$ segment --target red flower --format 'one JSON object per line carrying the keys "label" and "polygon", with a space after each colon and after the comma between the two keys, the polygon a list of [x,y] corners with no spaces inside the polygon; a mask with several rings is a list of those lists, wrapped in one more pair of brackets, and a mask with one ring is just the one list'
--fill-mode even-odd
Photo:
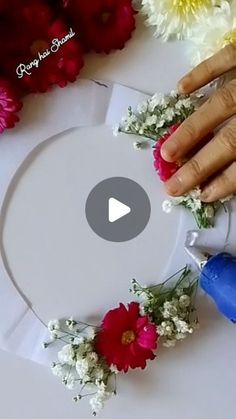
{"label": "red flower", "polygon": [[[83,60],[79,43],[75,36],[71,38],[59,48],[57,52],[50,51],[53,39],[57,38],[60,39],[69,33],[69,29],[62,19],[55,19],[52,10],[43,1],[35,0],[31,2],[25,0],[22,5],[17,7],[13,14],[6,19],[0,29],[0,50],[4,59],[1,64],[4,70],[19,83],[30,92],[45,92],[51,85],[56,84],[63,88],[68,82],[74,82],[83,65]],[[23,70],[18,67],[18,75],[21,77],[17,79],[16,70],[19,65],[28,65],[35,60],[35,64],[29,69]],[[51,53],[40,61],[38,56],[48,49]],[[37,64],[36,60],[39,60]]]}
{"label": "red flower", "polygon": [[8,4],[8,0],[0,0],[0,13],[6,9]]}
{"label": "red flower", "polygon": [[129,368],[135,369],[141,367],[143,370],[146,366],[146,360],[152,360],[156,357],[152,351],[157,348],[157,342],[158,336],[156,330],[156,326],[150,322],[148,316],[140,316],[138,303],[133,302],[128,305],[128,309],[122,304],[117,308],[110,311],[106,314],[103,320],[100,332],[98,334],[96,348],[97,352],[104,357],[109,366],[114,365],[121,371],[127,372]]}
{"label": "red flower", "polygon": [[165,182],[166,181],[179,169],[179,165],[176,163],[168,162],[163,159],[161,155],[161,148],[165,141],[176,131],[180,124],[176,124],[169,128],[168,133],[167,133],[161,138],[157,141],[154,150],[153,154],[154,156],[154,166],[155,168],[158,172],[160,179]]}
{"label": "red flower", "polygon": [[0,79],[0,134],[7,128],[12,128],[16,125],[14,124],[19,121],[19,117],[17,116],[17,112],[21,109],[22,105],[21,101],[20,101],[9,82],[3,79]]}
{"label": "red flower", "polygon": [[[173,175],[177,172],[181,165],[180,163],[173,162],[169,162],[165,161],[161,155],[161,147],[171,136],[178,128],[181,124],[175,124],[170,127],[167,133],[161,138],[157,141],[153,152],[154,158],[154,166],[158,173],[161,180],[165,182]],[[214,134],[211,132],[203,138],[199,142],[191,151],[191,155],[194,155],[196,153],[213,138]]]}
{"label": "red flower", "polygon": [[134,16],[136,12],[133,9],[131,0],[64,0],[63,4],[73,25],[80,35],[86,50],[94,49],[97,52],[103,52],[108,53],[114,49],[122,49],[128,39],[130,39],[132,32],[135,28],[135,20]]}

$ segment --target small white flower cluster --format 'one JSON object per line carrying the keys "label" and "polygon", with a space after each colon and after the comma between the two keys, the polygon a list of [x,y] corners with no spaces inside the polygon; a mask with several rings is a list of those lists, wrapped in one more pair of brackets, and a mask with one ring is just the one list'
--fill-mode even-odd
{"label": "small white flower cluster", "polygon": [[191,298],[186,294],[182,290],[183,293],[178,296],[176,296],[169,301],[165,301],[163,305],[160,309],[161,314],[162,312],[163,319],[157,327],[157,331],[160,336],[164,338],[163,342],[163,346],[168,347],[174,347],[177,341],[185,339],[188,335],[193,333],[197,326],[196,319],[190,320]]}
{"label": "small white flower cluster", "polygon": [[187,96],[179,95],[177,92],[173,91],[168,95],[160,94],[156,94],[150,98],[138,105],[136,111],[129,107],[127,116],[123,117],[120,125],[116,125],[114,128],[113,133],[116,137],[121,132],[138,135],[145,138],[134,143],[134,149],[140,149],[144,147],[148,141],[154,140],[155,141],[164,135],[173,124],[183,122],[195,109],[198,97],[199,98],[198,94]]}
{"label": "small white flower cluster", "polygon": [[53,374],[61,379],[63,384],[72,391],[76,386],[80,385],[80,393],[72,399],[76,402],[89,395],[93,397],[90,398],[90,403],[94,417],[104,406],[104,402],[115,394],[115,390],[111,390],[110,380],[112,376],[118,372],[115,368],[109,368],[103,359],[99,357],[95,350],[95,345],[96,329],[92,326],[78,322],[71,318],[64,322],[60,322],[57,320],[50,321],[48,325],[51,341],[43,345],[47,347],[56,340],[62,341],[64,345],[58,353],[58,362],[52,364],[52,370]]}
{"label": "small white flower cluster", "polygon": [[[141,286],[136,280],[132,280],[132,287],[130,291],[140,299],[141,299],[140,308],[140,315],[147,315],[151,318],[152,322],[156,324],[157,328],[157,332],[162,339],[163,346],[168,347],[174,347],[177,341],[183,340],[189,335],[191,335],[198,326],[198,322],[194,305],[194,300],[197,283],[196,281],[189,281],[190,271],[187,266],[165,282],[153,287]],[[169,284],[169,280],[176,276],[176,275],[181,273],[176,283],[171,286]]]}
{"label": "small white flower cluster", "polygon": [[197,222],[199,228],[207,228],[212,227],[214,218],[216,212],[219,207],[220,203],[209,204],[202,202],[200,198],[201,192],[200,188],[198,187],[183,196],[177,197],[171,197],[167,200],[162,203],[162,208],[165,213],[169,214],[175,206],[181,205],[190,210],[193,214]]}

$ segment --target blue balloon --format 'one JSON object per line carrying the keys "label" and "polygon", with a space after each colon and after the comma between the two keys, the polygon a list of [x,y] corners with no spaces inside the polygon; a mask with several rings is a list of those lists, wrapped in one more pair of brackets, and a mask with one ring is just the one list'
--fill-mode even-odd
{"label": "blue balloon", "polygon": [[236,323],[236,257],[235,257],[228,253],[220,253],[215,256],[211,257],[203,269],[201,273],[200,280],[200,284],[202,288],[215,302],[220,312],[226,317],[232,321]]}

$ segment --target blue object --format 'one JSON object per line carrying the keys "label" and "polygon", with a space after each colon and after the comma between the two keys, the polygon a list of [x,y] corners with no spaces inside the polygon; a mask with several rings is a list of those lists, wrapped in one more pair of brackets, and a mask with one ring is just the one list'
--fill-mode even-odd
{"label": "blue object", "polygon": [[221,253],[210,258],[202,270],[200,278],[200,284],[202,288],[215,302],[219,310],[222,314],[236,324],[236,257],[235,257],[228,253]]}

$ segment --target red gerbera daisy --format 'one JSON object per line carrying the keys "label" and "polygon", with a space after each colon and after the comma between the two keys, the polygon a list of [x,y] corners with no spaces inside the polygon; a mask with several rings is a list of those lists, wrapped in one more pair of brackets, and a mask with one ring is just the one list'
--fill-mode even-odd
{"label": "red gerbera daisy", "polygon": [[64,0],[63,2],[64,8],[67,12],[69,18],[73,25],[80,35],[86,50],[94,49],[97,52],[103,52],[108,53],[114,49],[122,49],[128,39],[130,39],[132,32],[135,28],[135,20],[134,16],[136,12],[133,8],[131,0]]}
{"label": "red gerbera daisy", "polygon": [[157,342],[158,336],[156,330],[156,326],[150,322],[148,316],[140,316],[139,311],[139,303],[133,302],[128,305],[128,309],[121,303],[119,307],[108,312],[105,316],[102,323],[101,329],[97,336],[97,340],[96,349],[98,353],[104,357],[109,366],[111,365],[115,365],[119,371],[127,372],[129,368],[140,368],[144,369],[146,366],[146,360],[153,360],[155,357],[153,350],[157,348]]}
{"label": "red gerbera daisy", "polygon": [[22,104],[13,89],[10,83],[4,79],[1,78],[0,81],[0,134],[7,128],[11,128],[15,126],[15,123],[19,121],[19,116],[18,118],[17,112],[22,108]]}
{"label": "red gerbera daisy", "polygon": [[[34,0],[31,2],[25,0],[22,4],[17,7],[13,14],[6,19],[0,29],[0,39],[3,40],[0,44],[0,49],[4,58],[2,65],[5,70],[30,92],[45,92],[52,84],[57,84],[61,87],[64,87],[68,81],[74,82],[83,64],[83,60],[79,43],[77,39],[73,37],[61,45],[57,52],[51,52],[52,41],[56,38],[60,40],[69,33],[69,29],[62,19],[55,19],[49,6],[42,1],[38,0]],[[50,51],[45,59],[39,59],[46,50]],[[17,71],[19,78],[17,78],[16,70],[18,67]]]}
{"label": "red gerbera daisy", "polygon": [[179,169],[179,165],[177,163],[173,162],[168,162],[163,159],[161,155],[161,148],[165,141],[176,131],[180,124],[176,124],[169,128],[169,129],[167,133],[157,141],[154,150],[153,154],[154,156],[154,166],[158,173],[161,180],[165,182],[166,181]]}

